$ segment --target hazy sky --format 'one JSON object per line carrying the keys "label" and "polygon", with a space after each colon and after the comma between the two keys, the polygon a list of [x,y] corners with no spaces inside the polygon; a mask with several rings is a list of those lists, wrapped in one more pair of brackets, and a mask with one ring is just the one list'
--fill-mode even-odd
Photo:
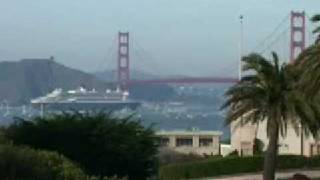
{"label": "hazy sky", "polygon": [[310,16],[320,11],[320,0],[0,0],[0,60],[18,60],[24,58],[37,58],[55,56],[56,61],[75,68],[79,68],[86,71],[95,71],[115,66],[116,36],[118,31],[130,31],[132,56],[131,63],[139,69],[152,69],[154,73],[173,74],[208,75],[222,74],[229,75],[236,74],[238,53],[239,31],[239,15],[244,14],[245,52],[249,52],[270,33],[291,10],[305,10]]}

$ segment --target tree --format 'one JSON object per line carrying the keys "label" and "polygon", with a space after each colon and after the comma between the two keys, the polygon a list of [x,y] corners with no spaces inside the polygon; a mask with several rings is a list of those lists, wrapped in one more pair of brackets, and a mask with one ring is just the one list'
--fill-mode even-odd
{"label": "tree", "polygon": [[299,83],[300,89],[304,91],[310,99],[319,97],[320,87],[320,43],[312,45],[302,52],[297,58],[295,63],[298,68],[299,72],[302,75],[299,79]]}
{"label": "tree", "polygon": [[[317,41],[316,39],[316,44],[320,43],[320,26],[316,27],[313,31],[313,33],[318,34]],[[320,14],[316,14],[318,15],[314,15],[311,19],[314,23],[320,23]]]}
{"label": "tree", "polygon": [[[299,68],[301,75],[302,73],[300,80],[300,87],[308,94],[310,98],[314,98],[318,96],[320,91],[320,26],[319,26],[315,29],[314,29],[313,33],[318,34],[318,37],[315,44],[312,45],[305,50],[297,57],[296,64]],[[311,20],[316,23],[316,22],[320,22],[320,13],[319,15],[315,15]]]}
{"label": "tree", "polygon": [[36,148],[56,151],[64,155],[74,161],[79,163],[86,171],[90,175],[103,176],[110,176],[117,175],[120,177],[128,176],[129,179],[138,180],[142,180],[155,173],[157,166],[156,156],[157,154],[157,147],[153,129],[144,127],[138,122],[133,120],[129,117],[122,119],[116,118],[109,114],[105,114],[101,113],[97,114],[91,113],[82,114],[76,113],[66,113],[61,115],[54,115],[43,118],[38,117],[31,121],[21,120],[9,127],[5,132],[7,137],[17,144],[24,144]]}
{"label": "tree", "polygon": [[269,61],[263,57],[257,54],[251,54],[243,58],[244,65],[243,69],[249,73],[243,77],[239,83],[227,90],[226,95],[227,100],[222,108],[229,108],[229,109],[226,119],[226,124],[236,123],[240,126],[250,123],[255,124],[266,121],[267,127],[266,131],[269,139],[269,143],[265,155],[263,176],[265,180],[273,180],[275,177],[275,169],[277,161],[277,149],[279,135],[286,136],[286,127],[290,124],[298,131],[301,124],[305,131],[309,131],[309,126],[314,120],[312,111],[308,102],[297,88],[295,83],[297,76],[294,66],[284,64],[280,66],[277,54],[273,52],[272,54],[273,60]]}
{"label": "tree", "polygon": [[51,180],[86,180],[87,178],[84,172],[76,165],[68,159],[63,156],[53,152],[43,151],[33,149],[28,147],[24,147],[8,145],[3,145],[3,143],[0,147],[0,179],[28,179]]}
{"label": "tree", "polygon": [[263,154],[264,144],[260,139],[256,138],[254,140],[253,150],[253,154],[255,155],[259,155]]}

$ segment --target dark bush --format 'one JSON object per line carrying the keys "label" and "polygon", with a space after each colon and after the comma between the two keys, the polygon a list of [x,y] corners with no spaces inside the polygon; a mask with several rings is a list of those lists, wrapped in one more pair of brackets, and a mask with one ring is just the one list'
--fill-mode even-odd
{"label": "dark bush", "polygon": [[315,156],[311,158],[308,158],[308,162],[307,166],[310,167],[320,167],[320,156],[318,155],[319,156]]}
{"label": "dark bush", "polygon": [[233,151],[228,154],[227,157],[239,157],[239,153],[237,149]]}
{"label": "dark bush", "polygon": [[263,165],[263,157],[245,157],[241,158],[237,157],[227,157],[225,158],[216,158],[207,160],[184,163],[173,164],[161,167],[159,171],[159,178],[163,180],[194,178],[208,177],[212,177],[222,175],[249,172],[261,170]]}
{"label": "dark bush", "polygon": [[259,140],[261,139],[256,138],[254,139],[253,154],[256,155],[262,155],[263,153],[264,145],[263,141]]}
{"label": "dark bush", "polygon": [[296,174],[289,180],[311,180],[308,176],[301,174]]}
{"label": "dark bush", "polygon": [[88,180],[129,180],[125,177],[119,178],[117,176],[109,177],[95,177],[93,176],[87,179]]}
{"label": "dark bush", "polygon": [[[263,167],[263,156],[239,157],[231,157],[220,158],[184,163],[179,163],[168,165],[162,166],[159,171],[159,178],[162,180],[170,180],[179,179],[196,178],[213,177],[217,176],[243,173],[256,172],[262,171]],[[289,155],[279,156],[277,167],[279,169],[296,169],[305,168],[320,167],[320,157],[318,156],[309,158],[301,156]]]}
{"label": "dark bush", "polygon": [[17,147],[9,145],[0,145],[0,179],[28,179],[51,180],[85,180],[86,177],[83,171],[69,160],[61,155],[57,154],[58,153],[36,150],[26,147]]}
{"label": "dark bush", "polygon": [[130,117],[122,119],[115,118],[109,114],[97,113],[99,114],[91,114],[68,113],[60,115],[54,115],[43,118],[37,118],[32,121],[20,120],[5,131],[8,139],[12,139],[14,143],[28,145],[32,147],[43,149],[56,151],[64,155],[74,161],[79,163],[86,171],[90,175],[94,175],[103,177],[117,175],[120,177],[128,176],[129,179],[133,179],[142,180],[151,175],[156,173],[157,167],[157,162],[156,158],[157,150],[156,142],[153,130],[150,128],[145,128],[138,122],[131,120]]}
{"label": "dark bush", "polygon": [[191,154],[193,153],[187,154],[185,154],[177,152],[168,148],[161,148],[161,150],[159,152],[159,161],[161,165],[169,164],[174,163],[188,162],[197,160],[201,160],[205,159],[204,157],[197,154]]}
{"label": "dark bush", "polygon": [[[303,156],[291,155],[282,155],[278,157],[278,161],[277,168],[280,169],[294,169],[306,167],[308,166],[308,158]],[[320,167],[320,164],[319,165]]]}

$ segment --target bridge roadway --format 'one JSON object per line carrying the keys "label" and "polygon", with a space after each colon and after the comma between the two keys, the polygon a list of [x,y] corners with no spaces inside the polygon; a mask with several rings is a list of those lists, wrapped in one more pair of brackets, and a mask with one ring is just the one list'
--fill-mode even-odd
{"label": "bridge roadway", "polygon": [[237,78],[233,78],[215,77],[187,77],[183,78],[169,78],[153,79],[139,80],[135,80],[133,79],[128,81],[128,84],[168,84],[172,83],[177,84],[186,84],[191,83],[189,84],[198,83],[237,83],[239,80]]}

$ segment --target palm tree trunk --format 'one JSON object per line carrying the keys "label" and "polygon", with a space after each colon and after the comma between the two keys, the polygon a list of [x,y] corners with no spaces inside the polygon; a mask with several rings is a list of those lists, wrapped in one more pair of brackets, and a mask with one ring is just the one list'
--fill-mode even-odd
{"label": "palm tree trunk", "polygon": [[264,165],[263,180],[274,180],[275,178],[275,173],[277,161],[278,142],[279,135],[278,131],[278,127],[276,124],[276,127],[272,127],[272,129],[270,129],[269,144],[267,151],[265,155],[264,161]]}
{"label": "palm tree trunk", "polygon": [[301,128],[301,156],[304,156],[304,133],[302,127]]}

